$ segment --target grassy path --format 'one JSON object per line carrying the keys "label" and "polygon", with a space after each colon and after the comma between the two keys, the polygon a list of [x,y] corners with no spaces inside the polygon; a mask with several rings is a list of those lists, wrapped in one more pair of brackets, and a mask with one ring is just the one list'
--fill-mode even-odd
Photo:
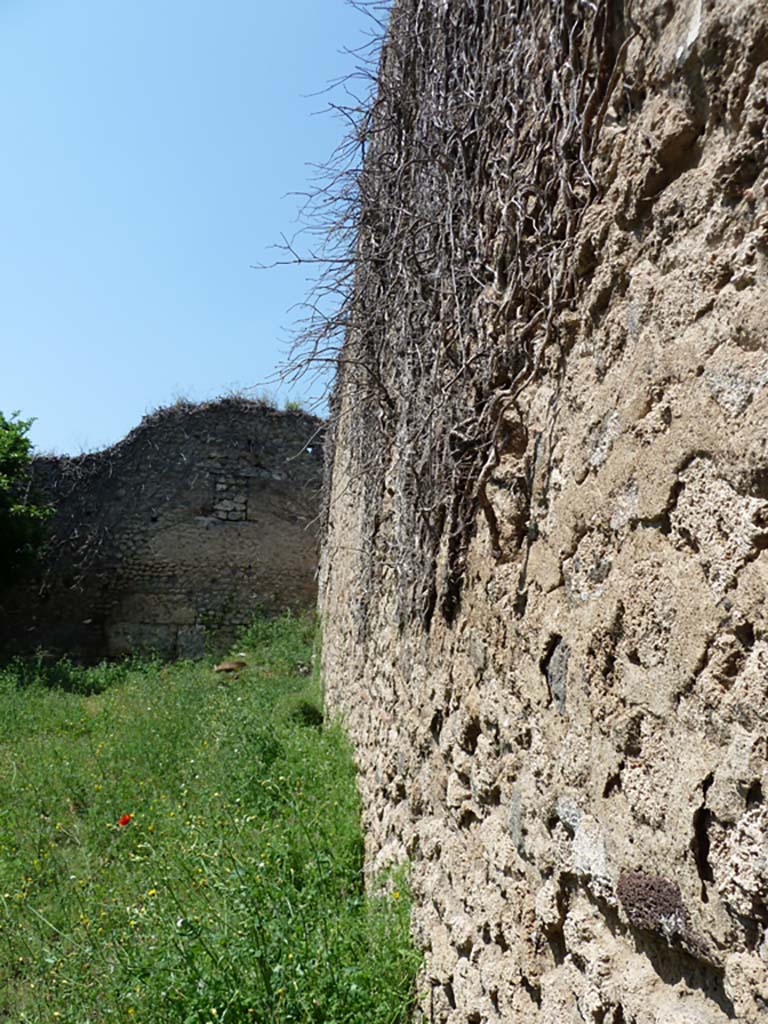
{"label": "grassy path", "polygon": [[150,664],[77,669],[62,665],[51,674],[18,668],[0,671],[0,1019],[20,1024],[100,1024],[105,1021],[181,1024],[209,1022],[316,1022],[324,1024],[392,1024],[406,1020],[418,959],[408,940],[408,903],[396,886],[378,900],[365,897],[361,887],[362,840],[352,758],[341,729],[322,729],[317,688],[298,672],[310,659],[313,626],[309,620],[289,618],[255,624],[245,641],[249,665],[236,678],[215,676],[209,663]]}

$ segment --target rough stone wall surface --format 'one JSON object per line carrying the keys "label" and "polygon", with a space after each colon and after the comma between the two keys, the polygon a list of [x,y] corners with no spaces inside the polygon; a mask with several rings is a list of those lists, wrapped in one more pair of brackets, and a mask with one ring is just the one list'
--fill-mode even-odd
{"label": "rough stone wall surface", "polygon": [[[541,1021],[550,1024],[710,1024],[768,1021],[768,394],[768,6],[758,0],[638,0],[622,11],[625,44],[592,152],[593,191],[565,260],[576,276],[571,300],[555,311],[556,355],[545,353],[507,411],[509,444],[497,446],[468,547],[458,613],[402,622],[397,589],[404,569],[395,556],[403,526],[395,483],[401,456],[395,442],[371,470],[357,442],[364,415],[354,375],[341,373],[321,586],[327,702],[350,725],[361,771],[369,873],[409,859],[415,900],[413,930],[425,953],[422,1008],[428,1020],[458,1024]],[[485,5],[428,1],[420,8],[470,11],[474,19]],[[389,380],[402,371],[402,351],[389,348]],[[416,331],[405,348],[414,360],[421,341]],[[436,573],[451,538],[442,537]],[[376,529],[368,529],[373,493]]]}
{"label": "rough stone wall surface", "polygon": [[180,404],[147,417],[122,442],[104,451],[75,457],[40,457],[34,462],[34,483],[56,509],[49,553],[40,575],[0,597],[0,641],[5,652],[43,648],[51,653],[93,658],[153,650],[166,657],[201,655],[207,642],[226,643],[251,619],[257,607],[269,610],[311,605],[315,601],[318,551],[316,522],[323,469],[321,422],[306,414],[276,411],[256,401],[228,399],[199,405]]}

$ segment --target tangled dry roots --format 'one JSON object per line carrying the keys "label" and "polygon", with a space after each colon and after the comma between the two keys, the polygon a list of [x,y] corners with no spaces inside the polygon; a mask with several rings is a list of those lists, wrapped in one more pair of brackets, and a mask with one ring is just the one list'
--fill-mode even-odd
{"label": "tangled dry roots", "polygon": [[[365,591],[372,593],[384,565],[397,572],[399,624],[419,618],[428,628],[436,608],[450,622],[460,602],[467,548],[479,511],[485,512],[493,538],[495,523],[483,489],[501,453],[513,446],[525,451],[524,429],[515,413],[517,395],[544,365],[560,359],[567,343],[556,327],[557,316],[574,301],[573,241],[583,213],[596,194],[590,170],[593,146],[632,34],[631,17],[622,2],[466,0],[396,0],[381,51],[375,100],[356,128],[365,154],[356,186],[354,272],[344,306],[345,341],[341,351],[333,408],[352,444],[351,459],[362,468],[363,506],[370,510],[365,527]],[[388,505],[399,528],[390,534],[374,511]]]}

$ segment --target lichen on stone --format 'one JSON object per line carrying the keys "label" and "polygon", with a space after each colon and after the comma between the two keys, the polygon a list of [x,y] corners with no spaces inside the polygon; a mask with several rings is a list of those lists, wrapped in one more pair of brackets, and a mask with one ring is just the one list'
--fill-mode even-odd
{"label": "lichen on stone", "polygon": [[705,956],[707,952],[706,942],[693,931],[689,913],[684,903],[678,884],[661,876],[650,875],[640,871],[624,871],[619,877],[616,889],[618,899],[631,925],[643,931],[651,932],[664,938],[669,945],[680,944],[695,956]]}

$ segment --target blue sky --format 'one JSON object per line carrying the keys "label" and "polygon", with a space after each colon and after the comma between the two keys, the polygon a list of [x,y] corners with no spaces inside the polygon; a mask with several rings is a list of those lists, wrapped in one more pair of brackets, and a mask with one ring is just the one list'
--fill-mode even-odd
{"label": "blue sky", "polygon": [[[0,124],[4,132],[0,167],[0,411],[38,418],[30,434],[38,450],[77,452],[115,443],[151,409],[183,397],[199,400],[263,383],[283,357],[294,314],[288,310],[306,295],[306,282],[301,270],[255,271],[252,266],[276,258],[270,246],[297,229],[298,199],[287,194],[307,189],[312,165],[328,158],[342,130],[333,116],[317,116],[327,98],[313,95],[354,65],[340,50],[363,44],[370,23],[342,0],[219,0],[0,0]],[[302,389],[276,397],[306,399]]]}

